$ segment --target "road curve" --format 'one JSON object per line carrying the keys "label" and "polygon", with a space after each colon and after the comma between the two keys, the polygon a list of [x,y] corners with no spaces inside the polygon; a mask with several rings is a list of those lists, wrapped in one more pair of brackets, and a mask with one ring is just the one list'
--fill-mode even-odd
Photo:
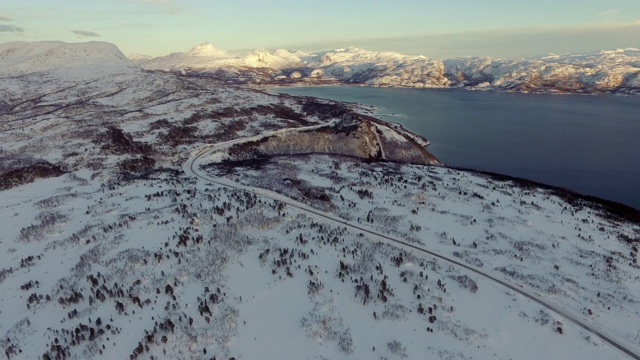
{"label": "road curve", "polygon": [[[556,303],[544,297],[532,289],[510,280],[502,276],[498,277],[479,269],[446,256],[415,245],[395,237],[381,233],[357,223],[345,220],[337,216],[313,208],[305,204],[269,190],[244,185],[222,178],[213,178],[199,169],[197,163],[203,156],[220,148],[246,141],[252,138],[241,138],[214,145],[208,145],[192,153],[184,168],[185,172],[209,182],[234,189],[246,191],[274,200],[279,201],[299,210],[331,222],[336,223],[372,236],[383,242],[403,249],[421,256],[427,255],[433,258],[442,260],[499,284],[543,306],[561,316],[570,322],[591,333],[633,359],[640,360],[640,350],[637,345],[595,324],[590,323],[583,315]],[[283,129],[273,133],[282,133]]]}

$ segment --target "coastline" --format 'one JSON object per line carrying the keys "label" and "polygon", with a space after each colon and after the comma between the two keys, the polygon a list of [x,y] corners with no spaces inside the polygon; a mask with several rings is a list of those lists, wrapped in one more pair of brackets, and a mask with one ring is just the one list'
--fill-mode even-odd
{"label": "coastline", "polygon": [[[640,223],[640,208],[632,205],[613,200],[600,196],[588,194],[570,188],[570,187],[555,185],[542,181],[535,180],[525,177],[519,177],[502,172],[498,172],[470,167],[451,165],[443,162],[442,166],[453,169],[490,176],[493,178],[499,178],[510,179],[515,182],[528,184],[538,187],[552,190],[557,193],[567,197],[595,203],[602,207],[613,210],[612,212],[624,218],[630,215],[634,222]],[[387,124],[392,127],[403,129],[405,132],[410,133],[421,139],[424,139],[426,143],[421,145],[425,148],[432,143],[423,136],[419,135],[408,129],[402,124],[384,119],[390,115],[375,113],[384,108],[377,105],[370,105],[357,102],[336,100],[314,96],[300,95],[294,95],[284,92],[273,91],[273,89],[285,88],[290,88],[291,86],[277,87],[269,87],[264,90],[268,93],[278,95],[311,97],[320,100],[333,102],[349,106],[353,110],[363,115],[369,116]],[[380,87],[363,86],[346,84],[338,87],[367,87],[375,89]],[[331,87],[336,85],[321,85],[319,86],[292,86],[294,87]],[[404,114],[392,114],[396,118],[404,118],[408,116]],[[457,90],[454,88],[443,88],[443,90]]]}
{"label": "coastline", "polygon": [[294,88],[317,87],[330,87],[334,86],[341,87],[359,87],[370,88],[393,89],[432,90],[463,90],[477,92],[492,92],[512,94],[539,95],[566,95],[601,96],[606,97],[610,96],[629,97],[640,96],[640,91],[633,89],[629,92],[597,91],[590,92],[580,91],[562,91],[555,89],[542,88],[528,91],[519,90],[515,90],[507,88],[503,89],[489,86],[430,86],[426,87],[394,85],[379,85],[363,83],[350,83],[333,78],[316,81],[303,80],[286,83],[275,81],[268,83],[246,84],[251,88],[259,90],[267,90],[273,88]]}

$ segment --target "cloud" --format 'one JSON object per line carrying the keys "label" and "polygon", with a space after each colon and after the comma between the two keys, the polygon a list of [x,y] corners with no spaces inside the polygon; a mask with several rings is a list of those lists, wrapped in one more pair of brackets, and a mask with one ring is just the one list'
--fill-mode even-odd
{"label": "cloud", "polygon": [[81,30],[74,30],[70,31],[74,34],[76,34],[79,38],[88,37],[100,37],[101,35],[97,33],[91,31]]}
{"label": "cloud", "polygon": [[8,25],[0,24],[0,32],[6,32],[18,34],[21,34],[25,32],[25,29],[21,27],[12,25]]}
{"label": "cloud", "polygon": [[10,17],[0,16],[0,22],[6,22],[13,21],[13,19],[9,18]]}

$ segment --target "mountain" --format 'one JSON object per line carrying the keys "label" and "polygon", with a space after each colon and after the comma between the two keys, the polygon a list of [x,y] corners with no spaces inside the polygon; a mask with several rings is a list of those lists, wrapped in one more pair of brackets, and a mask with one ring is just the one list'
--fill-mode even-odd
{"label": "mountain", "polygon": [[356,48],[348,48],[315,54],[308,57],[308,66],[313,69],[314,76],[322,76],[336,78],[348,83],[364,84],[372,86],[425,87],[444,87],[448,85],[448,81],[444,75],[444,67],[442,62],[429,59],[423,56],[409,56],[391,52],[373,52]]}
{"label": "mountain", "polygon": [[147,61],[153,59],[153,57],[149,55],[141,54],[130,54],[128,57],[128,59],[135,63]]}
{"label": "mountain", "polygon": [[150,59],[141,59],[136,62],[148,70],[179,71],[189,70],[192,71],[203,71],[220,68],[235,68],[239,67],[254,68],[266,68],[281,69],[302,66],[302,63],[296,55],[281,49],[269,52],[264,50],[255,50],[247,54],[240,56],[234,56],[224,51],[218,49],[209,43],[205,43],[192,48],[188,53],[175,53],[167,56]]}
{"label": "mountain", "polygon": [[[55,94],[59,92],[63,96],[62,90],[77,90],[71,98],[82,103],[84,97],[116,90],[119,80],[128,81],[131,77],[142,73],[141,69],[130,60],[113,44],[102,42],[68,43],[56,41],[45,41],[43,42],[12,42],[0,44],[0,109],[0,114],[7,112],[16,112],[22,104],[34,111],[43,113],[55,108]],[[49,103],[42,95],[50,92]],[[65,95],[70,97],[71,91],[67,91]],[[40,98],[39,106],[35,106]]]}
{"label": "mountain", "polygon": [[[440,60],[419,56],[412,56],[391,52],[375,52],[354,48],[349,48],[307,54],[278,50],[271,52],[260,50],[232,59],[226,58],[221,59],[216,56],[202,58],[188,54],[176,54],[147,61],[137,62],[146,69],[171,71],[184,70],[208,73],[233,69],[233,73],[224,73],[229,81],[237,80],[273,84],[288,85],[298,83],[310,85],[328,82],[374,86],[419,88],[432,87],[442,88],[453,87],[486,90],[557,93],[601,93],[640,94],[640,52],[636,49],[622,49],[585,54],[565,54],[526,59],[502,59],[483,57],[469,57]],[[266,69],[262,76],[250,76],[258,68]]]}
{"label": "mountain", "polygon": [[451,81],[452,86],[485,88],[500,90],[509,90],[525,92],[597,93],[621,93],[636,94],[640,93],[638,76],[640,72],[640,52],[636,49],[621,49],[613,51],[605,51],[589,54],[576,54],[554,55],[531,59],[464,58],[445,60],[446,75]]}
{"label": "mountain", "polygon": [[128,72],[138,68],[115,45],[103,42],[68,43],[53,41],[46,42],[12,42],[0,44],[0,76],[13,76],[43,72],[70,73],[75,77],[87,75],[92,76],[100,74],[104,75],[119,72]]}
{"label": "mountain", "polygon": [[[7,359],[132,359],[377,358],[400,359],[540,358],[625,359],[638,354],[640,212],[625,206],[518,179],[443,167],[424,147],[429,142],[398,126],[378,120],[358,105],[311,98],[271,94],[251,87],[233,86],[199,74],[144,71],[121,59],[113,47],[88,43],[75,45],[74,57],[55,51],[46,56],[52,67],[46,68],[39,51],[21,55],[22,61],[39,65],[16,76],[0,76],[0,349]],[[16,60],[4,53],[0,69]],[[40,49],[50,45],[35,43],[28,46]],[[100,69],[117,69],[104,77]],[[341,53],[345,65],[352,55]],[[65,71],[56,68],[66,58]]]}
{"label": "mountain", "polygon": [[242,65],[250,67],[267,67],[277,69],[297,68],[303,66],[301,59],[296,55],[284,49],[280,49],[270,52],[263,50],[255,50],[243,57],[240,63]]}
{"label": "mountain", "polygon": [[186,55],[196,57],[221,58],[226,58],[233,57],[226,52],[216,48],[210,43],[203,43],[191,49]]}

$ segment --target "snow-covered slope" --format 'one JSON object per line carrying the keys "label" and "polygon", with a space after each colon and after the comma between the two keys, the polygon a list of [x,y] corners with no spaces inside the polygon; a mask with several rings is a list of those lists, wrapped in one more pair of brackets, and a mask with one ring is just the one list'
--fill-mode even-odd
{"label": "snow-covered slope", "polygon": [[103,42],[69,43],[53,41],[45,42],[12,42],[0,44],[0,76],[6,77],[43,72],[55,72],[59,74],[68,73],[76,77],[97,76],[119,72],[126,72],[137,69],[136,65],[131,62],[115,45]]}
{"label": "snow-covered slope", "polygon": [[428,87],[443,87],[448,85],[448,81],[444,76],[444,67],[442,61],[431,60],[423,56],[409,56],[391,52],[373,52],[356,48],[348,48],[318,54],[308,57],[308,66],[313,69],[314,76],[325,76],[338,78],[346,82],[364,84],[375,86]]}
{"label": "snow-covered slope", "polygon": [[147,61],[153,59],[153,57],[149,55],[141,54],[130,54],[128,57],[128,59],[135,63],[137,63]]}
{"label": "snow-covered slope", "polygon": [[203,43],[191,49],[186,55],[194,57],[220,58],[218,59],[233,57],[225,51],[216,48],[210,43]]}
{"label": "snow-covered slope", "polygon": [[162,57],[147,59],[136,59],[135,62],[147,69],[156,70],[173,71],[187,69],[205,69],[222,65],[228,65],[233,56],[223,51],[216,48],[211,43],[204,43],[193,47],[188,53],[175,53]]}
{"label": "snow-covered slope", "polygon": [[123,79],[130,80],[132,76],[142,73],[141,69],[130,60],[113,44],[101,42],[69,43],[54,41],[44,42],[13,42],[0,44],[0,114],[15,113],[17,117],[32,116],[18,113],[22,110],[33,111],[29,114],[44,113],[56,108],[56,101],[62,101],[56,96],[69,96],[66,100],[81,103],[88,97],[116,91],[118,83]]}
{"label": "snow-covered slope", "polygon": [[175,53],[170,55],[149,60],[137,60],[137,63],[147,69],[168,71],[193,70],[203,71],[228,67],[266,68],[281,69],[303,66],[300,59],[294,54],[282,49],[276,50],[271,52],[259,49],[244,55],[238,56],[234,56],[224,51],[218,49],[208,42],[195,47],[186,53]]}
{"label": "snow-covered slope", "polygon": [[249,54],[242,58],[242,65],[253,67],[268,67],[278,69],[294,68],[302,66],[302,63],[298,56],[284,49],[277,49],[277,50],[270,52],[263,50],[255,50]]}
{"label": "snow-covered slope", "polygon": [[530,59],[501,59],[481,57],[471,57],[442,60],[429,59],[423,56],[410,56],[392,52],[375,52],[354,48],[348,48],[309,54],[298,52],[292,53],[285,50],[278,50],[271,52],[260,50],[234,58],[219,57],[216,50],[212,56],[198,56],[191,54],[175,54],[151,60],[137,61],[143,67],[154,70],[192,70],[210,72],[214,70],[234,68],[234,72],[239,77],[245,76],[242,69],[257,68],[268,68],[272,70],[270,78],[259,77],[258,81],[285,84],[300,83],[312,85],[332,80],[342,83],[376,86],[421,88],[426,87],[461,87],[475,89],[528,92],[573,93],[607,93],[640,94],[640,52],[636,49],[622,49],[586,54],[573,54],[553,55]]}
{"label": "snow-covered slope", "polygon": [[323,76],[337,78],[347,83],[363,84],[375,86],[410,87],[463,87],[475,89],[488,89],[509,91],[532,92],[610,93],[640,94],[640,52],[636,49],[625,49],[587,54],[575,54],[557,55],[531,59],[498,59],[482,57],[473,57],[442,60],[433,60],[420,56],[408,56],[387,52],[379,53],[350,48],[312,55],[306,58],[312,76]]}
{"label": "snow-covered slope", "polygon": [[576,54],[554,55],[533,59],[460,58],[445,61],[446,75],[451,81],[451,86],[465,86],[503,90],[543,92],[602,93],[610,92],[637,93],[640,89],[638,82],[638,75],[640,71],[640,51],[633,49],[622,49],[613,51],[603,51],[591,54]]}
{"label": "snow-covered slope", "polygon": [[[109,77],[55,77],[54,69],[38,68],[51,75],[44,82],[39,72],[1,79],[0,128],[0,312],[0,351],[9,359],[60,358],[105,359],[137,358],[212,359],[294,358],[299,359],[345,358],[526,359],[550,358],[623,359],[627,357],[595,335],[512,290],[446,262],[383,243],[340,219],[469,264],[577,313],[587,323],[637,351],[640,291],[637,260],[640,240],[639,212],[615,205],[591,203],[565,191],[445,168],[314,154],[269,157],[265,148],[275,144],[260,135],[276,131],[293,134],[360,116],[355,105],[273,94],[214,82],[210,79],[136,70]],[[232,184],[242,184],[248,191],[225,187],[192,176],[185,168],[189,156],[215,144],[248,144],[252,138],[261,151],[239,161],[223,162],[211,155],[199,170]],[[362,141],[396,144],[407,141],[407,133],[371,120],[373,134]],[[262,196],[267,189],[331,215],[338,221]],[[104,62],[79,59],[76,68],[98,68]],[[339,135],[360,141],[361,134],[346,126]],[[273,154],[284,154],[282,140]],[[393,155],[383,146],[383,159]]]}

